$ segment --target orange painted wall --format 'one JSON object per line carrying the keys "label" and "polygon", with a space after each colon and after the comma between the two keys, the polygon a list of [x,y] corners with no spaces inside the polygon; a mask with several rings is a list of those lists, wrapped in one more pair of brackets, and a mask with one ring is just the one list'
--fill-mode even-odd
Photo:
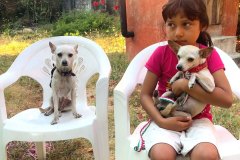
{"label": "orange painted wall", "polygon": [[[126,38],[126,50],[129,61],[140,51],[144,48],[154,43],[165,40],[165,34],[163,30],[164,24],[161,13],[163,4],[167,3],[167,0],[126,0],[127,19],[128,27],[128,31],[133,31],[135,35],[133,38]],[[210,26],[209,29],[210,34],[217,36],[221,35],[228,36],[232,36],[236,35],[237,24],[238,14],[238,0],[231,0],[231,4],[229,0],[224,0],[223,9],[222,21],[221,25]]]}
{"label": "orange painted wall", "polygon": [[163,40],[165,36],[162,30],[163,28],[163,20],[161,15],[163,3],[164,4],[168,1],[166,0],[126,0],[127,19],[128,25],[128,31],[133,31],[135,35],[133,38],[126,38],[126,49],[128,56],[129,59],[131,59],[140,51],[147,46],[148,46],[156,42]]}
{"label": "orange painted wall", "polygon": [[236,35],[238,19],[238,10],[239,0],[234,0],[228,1],[230,0],[224,0],[223,9],[222,26],[222,35],[236,36],[234,35]]}

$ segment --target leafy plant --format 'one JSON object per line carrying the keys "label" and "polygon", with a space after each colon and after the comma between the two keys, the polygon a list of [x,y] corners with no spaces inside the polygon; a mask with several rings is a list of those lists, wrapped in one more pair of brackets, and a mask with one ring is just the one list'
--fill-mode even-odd
{"label": "leafy plant", "polygon": [[72,11],[74,12],[67,13],[62,16],[56,23],[52,32],[52,35],[55,36],[65,35],[69,35],[72,33],[78,33],[81,35],[86,35],[87,33],[104,31],[106,33],[113,33],[113,26],[117,26],[115,22],[115,20],[114,16],[112,16],[106,13],[102,13],[89,11]]}

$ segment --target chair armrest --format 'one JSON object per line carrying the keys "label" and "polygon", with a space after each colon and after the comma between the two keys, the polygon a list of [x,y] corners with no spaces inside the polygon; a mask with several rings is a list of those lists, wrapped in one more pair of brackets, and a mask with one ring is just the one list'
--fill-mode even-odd
{"label": "chair armrest", "polygon": [[101,53],[103,53],[98,56],[99,63],[102,63],[100,64],[99,65],[99,75],[98,79],[96,83],[96,114],[100,121],[104,120],[103,121],[102,123],[106,123],[107,125],[108,110],[108,106],[109,82],[111,71],[111,66],[108,58],[104,51],[103,51],[101,47],[96,48],[100,51],[97,52]]}
{"label": "chair armrest", "polygon": [[100,119],[101,123],[106,123],[107,125],[108,109],[108,96],[109,80],[109,76],[104,77],[102,76],[97,80],[96,87],[96,114],[99,121]]}
{"label": "chair armrest", "polygon": [[[114,90],[114,113],[115,133],[115,154],[116,159],[121,159],[118,157],[122,157],[122,155],[117,154],[128,153],[128,146],[130,145],[128,139],[130,135],[130,124],[129,105],[129,98],[130,96],[133,92],[137,84],[137,78],[132,75],[131,76],[131,80],[127,78],[128,77],[125,73],[123,77],[120,81]],[[121,151],[126,150],[123,152]]]}
{"label": "chair armrest", "polygon": [[123,135],[126,137],[130,135],[130,125],[129,106],[129,98],[135,89],[139,81],[139,79],[140,73],[143,67],[139,67],[139,69],[134,68],[135,65],[133,60],[130,65],[129,65],[122,78],[114,89],[114,111],[116,134]]}
{"label": "chair armrest", "polygon": [[4,122],[7,118],[6,106],[5,102],[4,89],[16,82],[19,78],[19,76],[14,72],[8,72],[10,71],[6,72],[1,75],[0,76],[0,126],[2,126]]}
{"label": "chair armrest", "polygon": [[3,90],[9,86],[14,83],[19,79],[19,75],[18,75],[14,72],[10,72],[8,71],[6,72],[1,75],[0,76],[0,90]]}
{"label": "chair armrest", "polygon": [[123,152],[126,159],[128,158],[126,158],[128,151],[128,146],[130,146],[128,139],[128,138],[130,134],[130,124],[129,105],[129,99],[128,94],[130,94],[131,90],[127,90],[126,88],[127,87],[120,84],[116,86],[114,90],[114,114],[115,134],[115,154],[116,160],[119,160],[124,156],[120,154],[123,154]]}

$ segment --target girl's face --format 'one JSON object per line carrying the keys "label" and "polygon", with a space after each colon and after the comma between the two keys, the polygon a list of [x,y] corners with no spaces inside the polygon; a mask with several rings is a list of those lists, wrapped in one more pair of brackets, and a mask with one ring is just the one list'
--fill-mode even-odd
{"label": "girl's face", "polygon": [[190,20],[182,13],[178,13],[175,17],[169,18],[167,20],[165,26],[166,24],[166,35],[168,40],[172,40],[176,42],[180,45],[193,45],[197,46],[196,40],[198,39],[201,29],[199,20]]}

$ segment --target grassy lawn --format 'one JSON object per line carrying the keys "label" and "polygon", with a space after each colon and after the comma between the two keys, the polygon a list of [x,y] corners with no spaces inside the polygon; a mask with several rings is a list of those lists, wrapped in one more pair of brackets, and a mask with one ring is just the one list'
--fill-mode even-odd
{"label": "grassy lawn", "polygon": [[[96,35],[90,35],[88,38],[92,39],[98,43],[105,51],[109,57],[112,68],[111,81],[110,79],[109,110],[109,139],[111,160],[114,160],[114,128],[113,105],[113,90],[116,85],[122,76],[128,64],[125,52],[125,39],[119,34],[110,36]],[[10,117],[23,110],[33,107],[40,107],[42,99],[41,95],[42,91],[41,87],[31,79],[27,77],[23,77],[15,84],[6,89],[5,93],[6,97],[7,108],[8,116]],[[91,145],[86,139],[77,139],[73,140],[52,142],[47,142],[47,159],[52,160],[60,159],[61,160],[88,160],[93,159],[93,154]],[[12,37],[6,36],[0,36],[0,74],[4,73],[9,67],[19,53],[30,44],[49,35],[46,31],[45,32],[26,34],[20,34],[17,36]],[[240,105],[239,101],[236,101],[230,110],[222,109],[217,107],[213,107],[214,123],[219,124],[229,129],[237,139],[239,135],[240,113]],[[35,159],[34,145],[33,143],[19,142],[13,142],[8,146],[9,160],[24,159],[30,160]],[[131,128],[133,129],[136,125],[146,117],[145,113],[141,108],[139,101],[139,93],[142,86],[138,86],[130,101]],[[94,93],[89,93],[90,97]],[[91,82],[88,86],[91,87]]]}

